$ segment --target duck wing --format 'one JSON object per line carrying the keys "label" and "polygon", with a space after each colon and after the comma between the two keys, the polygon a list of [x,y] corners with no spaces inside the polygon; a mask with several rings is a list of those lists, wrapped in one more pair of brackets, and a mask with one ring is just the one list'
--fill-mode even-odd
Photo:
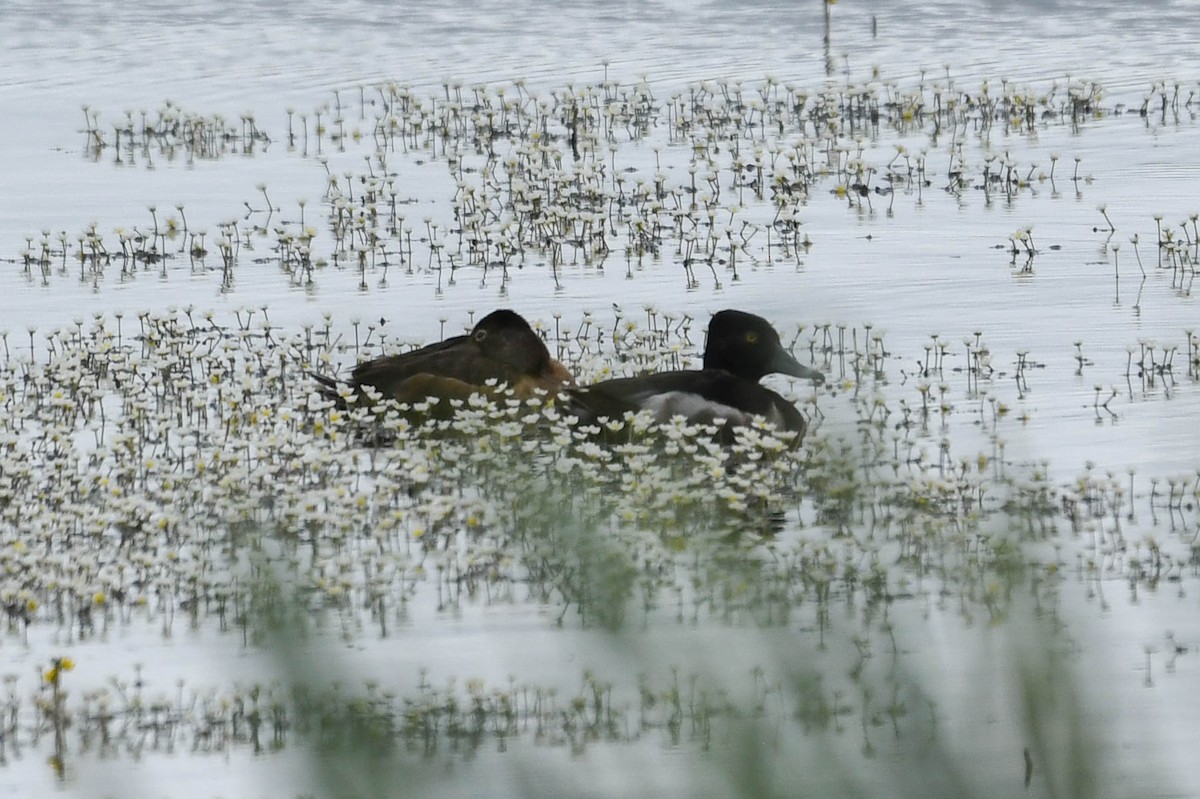
{"label": "duck wing", "polygon": [[386,397],[409,401],[412,389],[404,389],[405,382],[419,375],[447,378],[471,385],[482,385],[490,379],[507,380],[512,379],[511,370],[481,352],[468,336],[457,336],[413,351],[382,357],[356,365],[352,373],[351,382],[357,387],[371,386]]}

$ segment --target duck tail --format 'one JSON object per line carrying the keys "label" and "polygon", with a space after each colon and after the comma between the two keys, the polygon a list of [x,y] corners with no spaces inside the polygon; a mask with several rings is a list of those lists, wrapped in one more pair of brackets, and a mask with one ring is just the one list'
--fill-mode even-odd
{"label": "duck tail", "polygon": [[557,396],[556,403],[560,412],[576,417],[579,425],[595,425],[600,423],[600,418],[602,414],[595,405],[595,400],[586,387],[570,387],[560,390]]}
{"label": "duck tail", "polygon": [[310,377],[318,384],[317,392],[325,399],[334,402],[336,407],[340,410],[345,410],[347,406],[345,399],[341,394],[340,388],[343,384],[336,378],[314,372],[309,372]]}

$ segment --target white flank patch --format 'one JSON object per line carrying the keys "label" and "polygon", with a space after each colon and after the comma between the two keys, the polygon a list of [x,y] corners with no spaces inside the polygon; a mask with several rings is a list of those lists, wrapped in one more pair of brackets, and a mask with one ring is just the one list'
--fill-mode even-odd
{"label": "white flank patch", "polygon": [[731,406],[708,400],[691,392],[674,391],[650,395],[641,402],[641,406],[651,411],[660,422],[666,422],[676,416],[683,416],[691,423],[708,423],[719,418],[725,419],[732,425],[746,424],[752,419],[751,415]]}

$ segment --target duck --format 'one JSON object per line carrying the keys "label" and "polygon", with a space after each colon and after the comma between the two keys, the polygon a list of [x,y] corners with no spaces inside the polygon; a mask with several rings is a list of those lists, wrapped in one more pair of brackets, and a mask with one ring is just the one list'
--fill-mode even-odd
{"label": "duck", "polygon": [[807,420],[791,402],[758,382],[764,375],[779,373],[823,383],[824,375],[817,370],[803,365],[784,347],[776,330],[765,318],[752,313],[729,309],[716,313],[710,321],[701,369],[669,371],[607,380],[566,390],[565,410],[586,425],[600,425],[606,420],[621,420],[627,412],[649,411],[657,422],[667,422],[680,415],[690,424],[719,424],[723,420],[720,437],[730,443],[735,428],[752,424],[760,416],[777,429],[795,434],[793,445],[798,445],[807,428]]}
{"label": "duck", "polygon": [[[452,415],[450,404],[441,400],[465,400],[476,393],[499,399],[508,390],[518,399],[555,394],[574,383],[573,376],[564,364],[552,358],[544,342],[521,315],[509,309],[500,309],[487,314],[466,333],[408,352],[383,356],[355,365],[347,382],[354,393],[363,396],[369,388],[382,395],[382,399],[410,405],[432,399],[439,400],[431,407],[440,409],[435,415]],[[344,402],[339,389],[342,382],[329,376],[313,375],[327,398]]]}

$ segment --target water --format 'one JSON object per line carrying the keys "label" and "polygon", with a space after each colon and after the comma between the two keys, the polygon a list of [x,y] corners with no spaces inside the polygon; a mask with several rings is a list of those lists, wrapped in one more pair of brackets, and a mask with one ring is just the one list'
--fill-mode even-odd
{"label": "water", "polygon": [[[424,585],[400,633],[381,640],[369,630],[329,630],[301,648],[304,659],[332,656],[347,686],[372,678],[408,697],[425,669],[438,687],[449,679],[577,687],[586,669],[616,683],[617,702],[638,703],[628,650],[661,688],[674,666],[707,670],[741,708],[754,704],[753,669],[784,682],[810,666],[834,689],[853,694],[863,683],[847,679],[867,648],[872,676],[907,699],[898,735],[876,702],[850,696],[841,732],[798,732],[787,709],[763,714],[777,752],[801,753],[822,745],[860,776],[823,787],[955,794],[956,784],[922,783],[920,766],[946,751],[963,764],[967,785],[1005,795],[1022,793],[1021,684],[1010,656],[1027,637],[1065,655],[1055,668],[1077,674],[1085,727],[1094,733],[1104,795],[1199,795],[1200,785],[1177,741],[1191,740],[1199,708],[1189,686],[1199,631],[1192,605],[1194,504],[1163,509],[1166,480],[1195,474],[1197,387],[1183,356],[1197,317],[1190,280],[1158,267],[1155,214],[1176,230],[1196,210],[1194,164],[1200,162],[1195,106],[1137,114],[1155,81],[1181,82],[1183,101],[1197,88],[1200,58],[1191,44],[1194,10],[1187,2],[847,3],[833,5],[830,44],[825,47],[820,4],[478,4],[399,9],[390,4],[152,4],[7,2],[0,19],[6,53],[0,88],[7,119],[0,132],[5,201],[0,207],[1,327],[15,348],[27,346],[26,327],[49,331],[92,316],[194,304],[228,323],[236,310],[268,305],[273,323],[289,334],[333,311],[338,331],[351,337],[350,317],[387,318],[392,336],[424,342],[464,324],[468,314],[506,305],[552,326],[555,312],[573,325],[586,309],[608,324],[616,302],[627,318],[644,319],[643,305],[700,318],[725,306],[755,310],[788,334],[805,324],[801,347],[819,324],[886,331],[886,379],[869,389],[919,407],[918,383],[946,383],[952,407],[914,439],[933,465],[946,439],[952,459],[972,460],[1001,437],[1011,469],[1045,460],[1053,482],[1069,486],[1090,465],[1124,485],[1134,472],[1132,518],[1119,534],[1062,526],[1060,587],[1036,614],[1023,603],[994,621],[978,604],[919,593],[886,615],[903,656],[893,655],[881,618],[850,607],[829,633],[807,608],[781,628],[748,617],[681,625],[653,613],[626,637],[554,624],[561,606],[522,596],[508,604],[465,601],[439,611]],[[1102,116],[1040,124],[1034,132],[960,131],[971,180],[957,195],[946,192],[951,132],[932,143],[927,130],[863,129],[863,161],[882,171],[900,145],[928,152],[929,187],[857,204],[824,181],[798,211],[812,248],[768,263],[760,231],[736,281],[698,265],[690,286],[671,247],[628,277],[619,247],[603,266],[565,264],[557,292],[544,253],[532,256],[507,285],[464,269],[452,287],[434,271],[371,270],[364,291],[356,268],[327,267],[306,287],[283,275],[267,239],[241,255],[232,287],[223,286],[215,252],[195,271],[184,256],[123,277],[111,266],[99,280],[79,280],[77,264],[26,277],[19,253],[44,230],[78,235],[93,221],[111,246],[116,226],[149,230],[152,204],[161,222],[183,204],[191,227],[207,229],[211,250],[218,225],[271,201],[273,225],[320,219],[328,172],[312,150],[287,146],[288,108],[311,128],[316,110],[340,97],[348,126],[368,130],[377,106],[360,106],[359,89],[395,80],[421,96],[442,97],[444,83],[525,86],[540,94],[612,80],[628,87],[644,79],[660,104],[704,81],[757,85],[766,77],[810,89],[871,81],[874,67],[901,92],[940,81],[970,93],[1008,81],[1045,93],[1074,77],[1103,86]],[[489,741],[475,760],[444,749],[423,762],[454,773],[447,791],[527,794],[582,784],[627,792],[676,791],[698,772],[712,795],[724,794],[740,744],[730,721],[710,749],[667,735],[608,745],[538,747],[524,737],[503,754]],[[291,672],[232,634],[203,628],[160,639],[151,621],[77,643],[48,623],[0,642],[21,696],[30,695],[48,658],[69,652],[79,664],[66,683],[77,696],[141,665],[150,691],[172,695],[177,679],[216,690]],[[243,746],[215,755],[70,752],[62,779],[45,764],[46,743],[0,766],[0,784],[13,792],[103,795],[130,769],[147,794],[169,781],[172,795],[299,793],[308,790],[303,747],[251,757]],[[252,115],[273,140],[267,147],[206,160],[88,157],[83,106],[100,110],[99,127],[108,137],[125,112],[154,114],[168,99],[197,114]],[[390,155],[419,238],[425,215],[447,228],[454,187],[443,159]],[[617,172],[647,178],[660,158],[672,184],[685,185],[689,150],[670,142],[663,123],[642,141],[620,140],[610,159]],[[816,436],[854,436],[860,415],[846,358],[824,355],[831,386],[817,394]],[[1010,197],[976,188],[985,157],[1009,152],[1028,183]],[[1126,367],[1147,342],[1177,349],[1171,374],[1148,382]],[[371,142],[350,142],[343,153],[326,138],[321,144],[330,174],[362,173]],[[1130,578],[1149,541],[1175,560],[1175,582]],[[965,344],[980,331],[996,373],[972,393]],[[1030,226],[1037,247],[1029,272],[1007,250],[1010,235]],[[950,344],[941,374],[919,375],[934,333]],[[1062,620],[1061,632],[1043,640],[1025,624],[1033,616]],[[740,217],[766,225],[774,209],[751,199]],[[1037,759],[1035,791],[1052,792],[1054,769]],[[801,784],[801,770],[772,764],[784,784]],[[989,397],[1012,410],[990,427]],[[1130,238],[1136,233],[1148,277],[1143,284]],[[329,252],[333,239],[321,224],[314,251]],[[804,398],[810,390],[772,378],[772,385]],[[429,263],[428,244],[416,243],[414,263]],[[1015,377],[1021,351],[1036,365]],[[1148,497],[1151,477],[1162,481],[1157,504]],[[6,520],[6,543],[22,534]],[[1101,204],[1117,229],[1107,235]],[[814,521],[808,507],[788,518]]]}

